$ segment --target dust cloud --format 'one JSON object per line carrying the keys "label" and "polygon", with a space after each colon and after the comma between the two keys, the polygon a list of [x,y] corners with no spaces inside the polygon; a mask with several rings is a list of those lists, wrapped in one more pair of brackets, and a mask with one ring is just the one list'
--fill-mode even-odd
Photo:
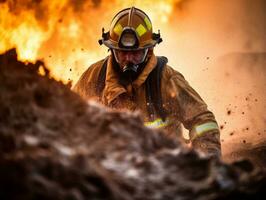
{"label": "dust cloud", "polygon": [[176,4],[169,23],[172,29],[161,31],[164,38],[164,42],[157,50],[158,54],[167,55],[172,66],[177,70],[184,74],[186,78],[199,93],[208,104],[210,109],[214,112],[221,128],[221,137],[223,152],[226,157],[233,151],[239,148],[245,148],[262,142],[266,140],[266,119],[265,114],[266,103],[265,99],[266,83],[266,2],[262,0],[257,0],[253,1],[247,0],[221,1],[206,0],[202,1],[196,0],[186,0]]}

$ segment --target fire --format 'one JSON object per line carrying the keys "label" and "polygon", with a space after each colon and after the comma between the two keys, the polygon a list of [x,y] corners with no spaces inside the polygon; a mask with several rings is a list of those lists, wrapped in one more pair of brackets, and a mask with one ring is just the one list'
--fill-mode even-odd
{"label": "fire", "polygon": [[70,81],[75,83],[86,68],[91,64],[107,55],[107,49],[99,46],[97,42],[101,35],[101,28],[109,29],[110,22],[115,13],[124,8],[134,6],[143,9],[150,17],[156,26],[154,30],[159,29],[167,24],[168,20],[171,15],[174,6],[179,0],[162,0],[154,2],[146,0],[146,1],[141,0],[129,1],[117,0],[111,3],[110,1],[97,1],[93,0],[77,1],[61,0],[47,1],[49,0],[37,1],[23,0],[18,3],[15,1],[8,0],[0,2],[0,36],[1,40],[0,47],[0,54],[13,47],[17,48],[19,59],[23,61],[35,61],[40,58],[45,62],[50,70],[53,77],[66,83]]}
{"label": "fire", "polygon": [[[169,65],[180,71],[202,96],[213,110],[223,128],[221,137],[231,139],[230,132],[235,131],[241,132],[249,124],[255,134],[257,131],[260,136],[249,135],[255,139],[265,138],[265,100],[265,80],[262,65],[263,59],[251,59],[260,52],[266,52],[265,45],[265,14],[263,0],[257,1],[251,7],[248,0],[242,1],[218,1],[206,0],[206,2],[185,0],[130,0],[126,1],[122,0],[52,0],[0,0],[0,54],[11,48],[17,47],[19,59],[23,61],[35,61],[41,58],[50,70],[53,77],[66,83],[70,81],[74,84],[89,65],[107,55],[107,48],[99,46],[98,40],[101,36],[102,27],[108,30],[112,17],[120,10],[124,8],[134,6],[144,10],[151,19],[155,33],[160,28],[164,42],[160,44],[162,51],[158,55],[166,55],[169,60]],[[250,52],[250,58],[241,54],[247,61],[238,61],[235,51],[237,56],[241,52]],[[232,64],[220,63],[215,63],[216,58],[225,59],[224,55],[232,55],[227,61]],[[254,97],[257,101],[246,101],[245,96]],[[228,117],[227,111],[228,106],[232,112]],[[223,76],[229,73],[231,71],[230,76]],[[248,137],[242,133],[241,137]],[[39,73],[44,73],[42,68]]]}

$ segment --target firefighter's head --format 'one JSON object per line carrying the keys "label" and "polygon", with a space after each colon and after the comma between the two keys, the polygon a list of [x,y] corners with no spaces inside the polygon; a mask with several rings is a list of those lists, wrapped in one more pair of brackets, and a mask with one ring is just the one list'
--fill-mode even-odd
{"label": "firefighter's head", "polygon": [[103,44],[109,48],[114,56],[116,61],[124,71],[129,70],[136,71],[140,64],[144,63],[147,59],[148,51],[151,51],[155,45],[161,42],[162,40],[159,33],[157,34],[152,32],[152,25],[150,20],[148,16],[141,10],[134,7],[127,8],[122,10],[116,14],[111,23],[110,31],[105,33],[103,28],[102,38],[98,43]]}

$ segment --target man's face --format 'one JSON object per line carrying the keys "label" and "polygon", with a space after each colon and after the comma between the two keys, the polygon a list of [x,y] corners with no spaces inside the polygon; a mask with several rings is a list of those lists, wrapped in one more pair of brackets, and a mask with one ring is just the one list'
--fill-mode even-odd
{"label": "man's face", "polygon": [[145,59],[147,54],[148,49],[137,50],[131,51],[117,50],[115,49],[113,50],[116,60],[120,66],[122,68],[130,63],[137,65],[143,62],[144,62]]}

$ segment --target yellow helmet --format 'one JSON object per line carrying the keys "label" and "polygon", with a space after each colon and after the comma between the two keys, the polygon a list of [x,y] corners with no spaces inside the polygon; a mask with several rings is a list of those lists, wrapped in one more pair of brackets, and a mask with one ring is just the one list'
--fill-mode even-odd
{"label": "yellow helmet", "polygon": [[152,32],[152,25],[150,20],[146,13],[139,9],[134,7],[126,8],[126,9],[122,10],[116,14],[111,23],[110,31],[105,33],[103,28],[102,31],[102,39],[99,40],[99,45],[103,44],[112,49],[127,50],[137,50],[149,48],[154,46],[162,41],[159,31],[157,34]]}

